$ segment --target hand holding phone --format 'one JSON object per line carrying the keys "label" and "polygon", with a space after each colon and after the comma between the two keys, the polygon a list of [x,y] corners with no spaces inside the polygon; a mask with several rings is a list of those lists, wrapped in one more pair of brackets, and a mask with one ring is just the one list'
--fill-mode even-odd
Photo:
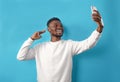
{"label": "hand holding phone", "polygon": [[[92,14],[97,12],[94,11],[98,11],[96,7],[95,6],[91,6],[91,10]],[[104,27],[104,23],[102,18],[101,17],[101,22]]]}

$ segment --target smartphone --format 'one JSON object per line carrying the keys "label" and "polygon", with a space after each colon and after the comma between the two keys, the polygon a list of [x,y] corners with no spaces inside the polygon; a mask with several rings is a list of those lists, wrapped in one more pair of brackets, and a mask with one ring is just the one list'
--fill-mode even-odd
{"label": "smartphone", "polygon": [[[97,13],[93,11],[95,10],[98,11],[96,7],[95,6],[91,6],[91,10],[92,14],[95,13]],[[104,27],[104,23],[102,18],[101,17],[101,22]]]}
{"label": "smartphone", "polygon": [[98,11],[96,7],[95,6],[91,6],[91,10],[92,14],[95,13],[94,10]]}

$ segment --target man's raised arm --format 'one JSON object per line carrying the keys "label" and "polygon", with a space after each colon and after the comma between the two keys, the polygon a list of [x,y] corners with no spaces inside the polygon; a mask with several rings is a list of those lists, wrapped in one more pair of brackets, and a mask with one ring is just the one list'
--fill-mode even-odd
{"label": "man's raised arm", "polygon": [[32,46],[33,41],[41,38],[41,34],[45,32],[45,30],[42,31],[36,32],[29,38],[29,39],[24,42],[19,51],[17,55],[17,59],[20,60],[28,60],[36,58],[35,57],[35,52],[34,48],[30,48],[31,44]]}

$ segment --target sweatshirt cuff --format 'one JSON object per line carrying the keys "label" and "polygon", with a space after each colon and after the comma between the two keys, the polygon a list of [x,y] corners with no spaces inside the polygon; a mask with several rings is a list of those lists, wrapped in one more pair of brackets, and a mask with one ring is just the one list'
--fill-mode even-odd
{"label": "sweatshirt cuff", "polygon": [[31,39],[32,38],[30,37],[27,39],[30,41],[35,41]]}
{"label": "sweatshirt cuff", "polygon": [[33,40],[29,37],[27,40],[28,43],[33,43],[35,41]]}
{"label": "sweatshirt cuff", "polygon": [[99,33],[96,29],[94,32],[94,35],[100,36],[102,34],[100,33]]}

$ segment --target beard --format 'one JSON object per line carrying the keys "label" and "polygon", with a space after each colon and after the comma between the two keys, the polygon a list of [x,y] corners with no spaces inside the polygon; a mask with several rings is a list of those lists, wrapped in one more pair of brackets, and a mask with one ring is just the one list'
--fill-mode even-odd
{"label": "beard", "polygon": [[62,37],[63,36],[63,32],[62,34],[52,34],[52,36],[58,37]]}

